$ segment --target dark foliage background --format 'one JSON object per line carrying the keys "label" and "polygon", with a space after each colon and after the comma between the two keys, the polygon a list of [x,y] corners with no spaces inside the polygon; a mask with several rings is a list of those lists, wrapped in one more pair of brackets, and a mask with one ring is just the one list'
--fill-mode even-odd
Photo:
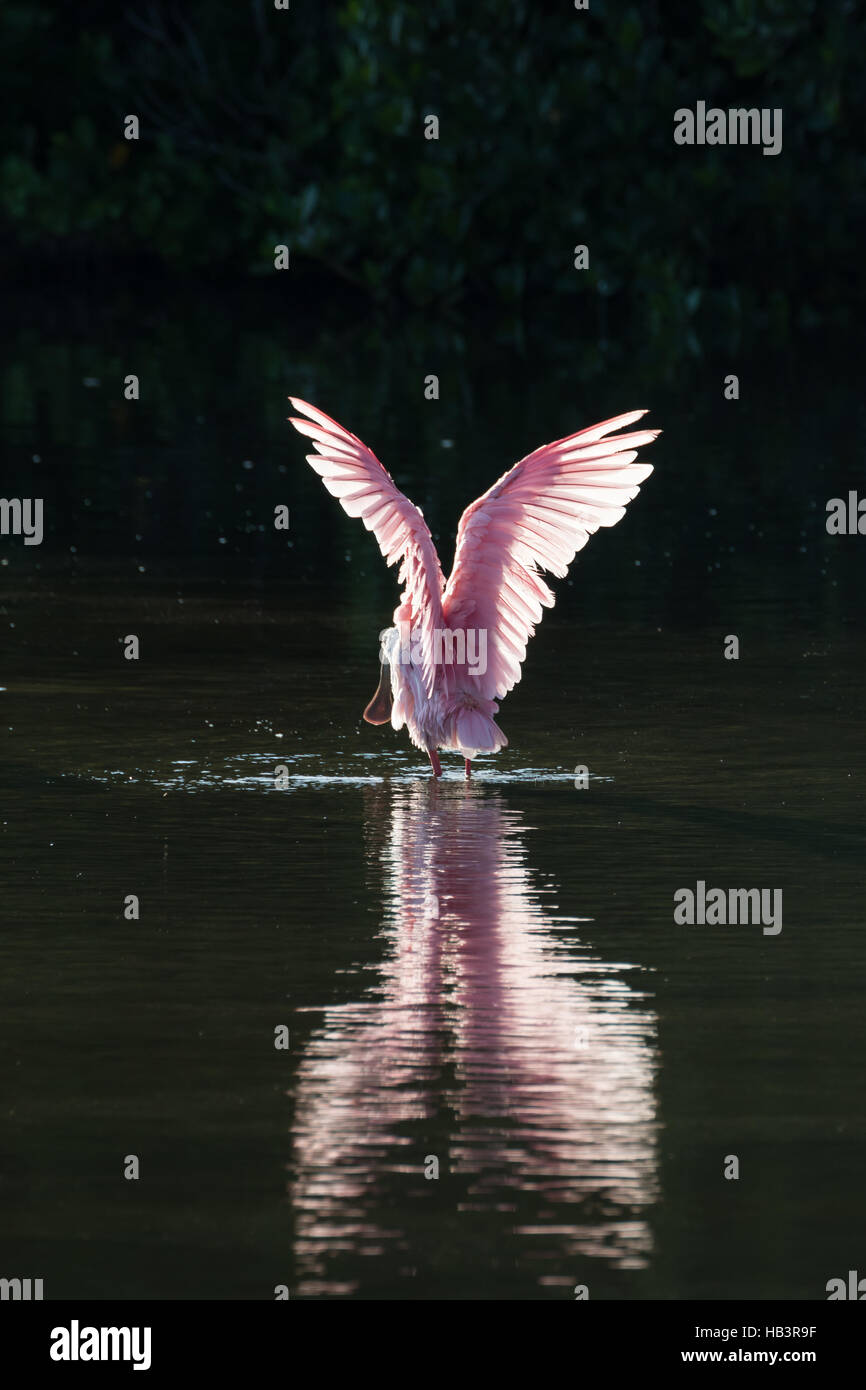
{"label": "dark foliage background", "polygon": [[[639,330],[658,336],[714,333],[736,325],[791,327],[850,322],[862,305],[863,285],[856,249],[865,225],[866,160],[864,156],[866,11],[853,0],[686,0],[639,4],[593,2],[588,12],[523,0],[423,3],[294,3],[287,13],[262,0],[186,0],[183,4],[47,3],[11,0],[0,9],[0,48],[5,53],[0,174],[0,248],[7,277],[25,257],[91,264],[132,257],[185,274],[272,275],[274,244],[288,243],[294,260],[379,300],[456,306],[477,300],[519,307],[530,297],[595,294]],[[768,158],[757,148],[680,148],[673,143],[673,112],[700,99],[717,105],[783,108],[784,153]],[[123,140],[123,117],[132,112],[142,120],[139,142]],[[572,247],[590,245],[590,272],[574,271]],[[423,139],[424,115],[440,116],[440,140]]]}

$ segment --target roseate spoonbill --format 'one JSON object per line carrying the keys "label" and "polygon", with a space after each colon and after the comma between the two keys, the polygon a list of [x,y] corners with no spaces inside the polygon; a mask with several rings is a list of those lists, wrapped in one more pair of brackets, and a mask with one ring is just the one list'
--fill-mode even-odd
{"label": "roseate spoonbill", "polygon": [[389,566],[401,560],[398,579],[404,586],[392,627],[380,633],[380,683],[363,716],[368,723],[407,727],[412,744],[428,753],[435,778],[442,775],[438,749],[462,753],[468,778],[476,754],[496,752],[509,742],[493,719],[503,698],[520,679],[527,641],[555,597],[542,577],[541,569],[563,578],[574,556],[600,526],[615,525],[652,470],[649,464],[635,462],[638,447],[651,443],[661,431],[645,430],[609,437],[647,414],[642,410],[628,412],[539,448],[517,463],[463,513],[458,527],[454,567],[446,584],[429,528],[419,508],[406,498],[369,448],[323,412],[297,398],[289,400],[305,418],[289,417],[296,430],[312,439],[317,452],[306,457],[345,510],[372,531]]}

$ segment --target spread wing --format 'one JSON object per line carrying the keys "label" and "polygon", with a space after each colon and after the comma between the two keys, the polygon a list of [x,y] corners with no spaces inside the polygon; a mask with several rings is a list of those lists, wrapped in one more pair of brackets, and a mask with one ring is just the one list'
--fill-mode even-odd
{"label": "spread wing", "polygon": [[483,676],[475,677],[481,697],[500,699],[519,681],[527,644],[545,607],[553,607],[554,595],[540,574],[541,569],[563,578],[574,556],[600,526],[615,525],[652,470],[652,465],[635,462],[638,448],[653,441],[660,431],[644,430],[608,438],[611,433],[636,422],[646,411],[632,411],[538,449],[519,462],[464,512],[459,525],[454,567],[443,596],[445,627],[453,629],[487,629],[487,668]]}
{"label": "spread wing", "polygon": [[409,622],[411,635],[422,656],[422,670],[428,695],[432,694],[435,674],[434,655],[434,631],[442,627],[442,598],[444,579],[431,533],[419,509],[404,495],[370,449],[357,438],[319,410],[301,400],[290,398],[293,407],[308,419],[289,417],[297,431],[313,440],[317,452],[306,457],[332,495],[336,497],[349,516],[361,518],[366,528],[372,531],[389,566],[401,561],[398,579],[402,585],[401,620]]}

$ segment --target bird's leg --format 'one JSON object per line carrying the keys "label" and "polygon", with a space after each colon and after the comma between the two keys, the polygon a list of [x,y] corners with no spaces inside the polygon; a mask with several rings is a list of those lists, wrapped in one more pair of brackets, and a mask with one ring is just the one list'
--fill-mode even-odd
{"label": "bird's leg", "polygon": [[428,754],[435,779],[441,776],[442,772],[441,766],[437,751],[433,749],[428,750]]}
{"label": "bird's leg", "polygon": [[471,777],[471,761],[467,758],[464,759],[465,767],[465,779],[470,781]]}

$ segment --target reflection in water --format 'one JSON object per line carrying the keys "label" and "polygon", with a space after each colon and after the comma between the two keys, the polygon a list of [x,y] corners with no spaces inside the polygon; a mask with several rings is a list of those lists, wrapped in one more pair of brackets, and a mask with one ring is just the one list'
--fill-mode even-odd
{"label": "reflection in water", "polygon": [[[434,1257],[443,1222],[456,1219],[454,1239],[470,1242],[471,1212],[506,1224],[518,1264],[536,1284],[570,1284],[576,1256],[594,1256],[619,1269],[643,1267],[650,1252],[649,1208],[656,1195],[655,1016],[623,974],[635,968],[602,961],[574,939],[574,919],[555,914],[551,893],[526,866],[525,818],[491,788],[423,783],[365,789],[369,860],[384,890],[386,952],[377,983],[359,1001],[328,1009],[306,1046],[297,1074],[292,1187],[296,1219],[297,1293],[308,1295],[352,1292],[359,1258],[389,1254],[395,1276],[411,1274]],[[427,1203],[429,1250],[419,1251],[405,1236],[400,1210],[417,1207],[407,1228],[418,1229],[418,1204]],[[440,1181],[424,1181],[425,1156],[438,1156]]]}

